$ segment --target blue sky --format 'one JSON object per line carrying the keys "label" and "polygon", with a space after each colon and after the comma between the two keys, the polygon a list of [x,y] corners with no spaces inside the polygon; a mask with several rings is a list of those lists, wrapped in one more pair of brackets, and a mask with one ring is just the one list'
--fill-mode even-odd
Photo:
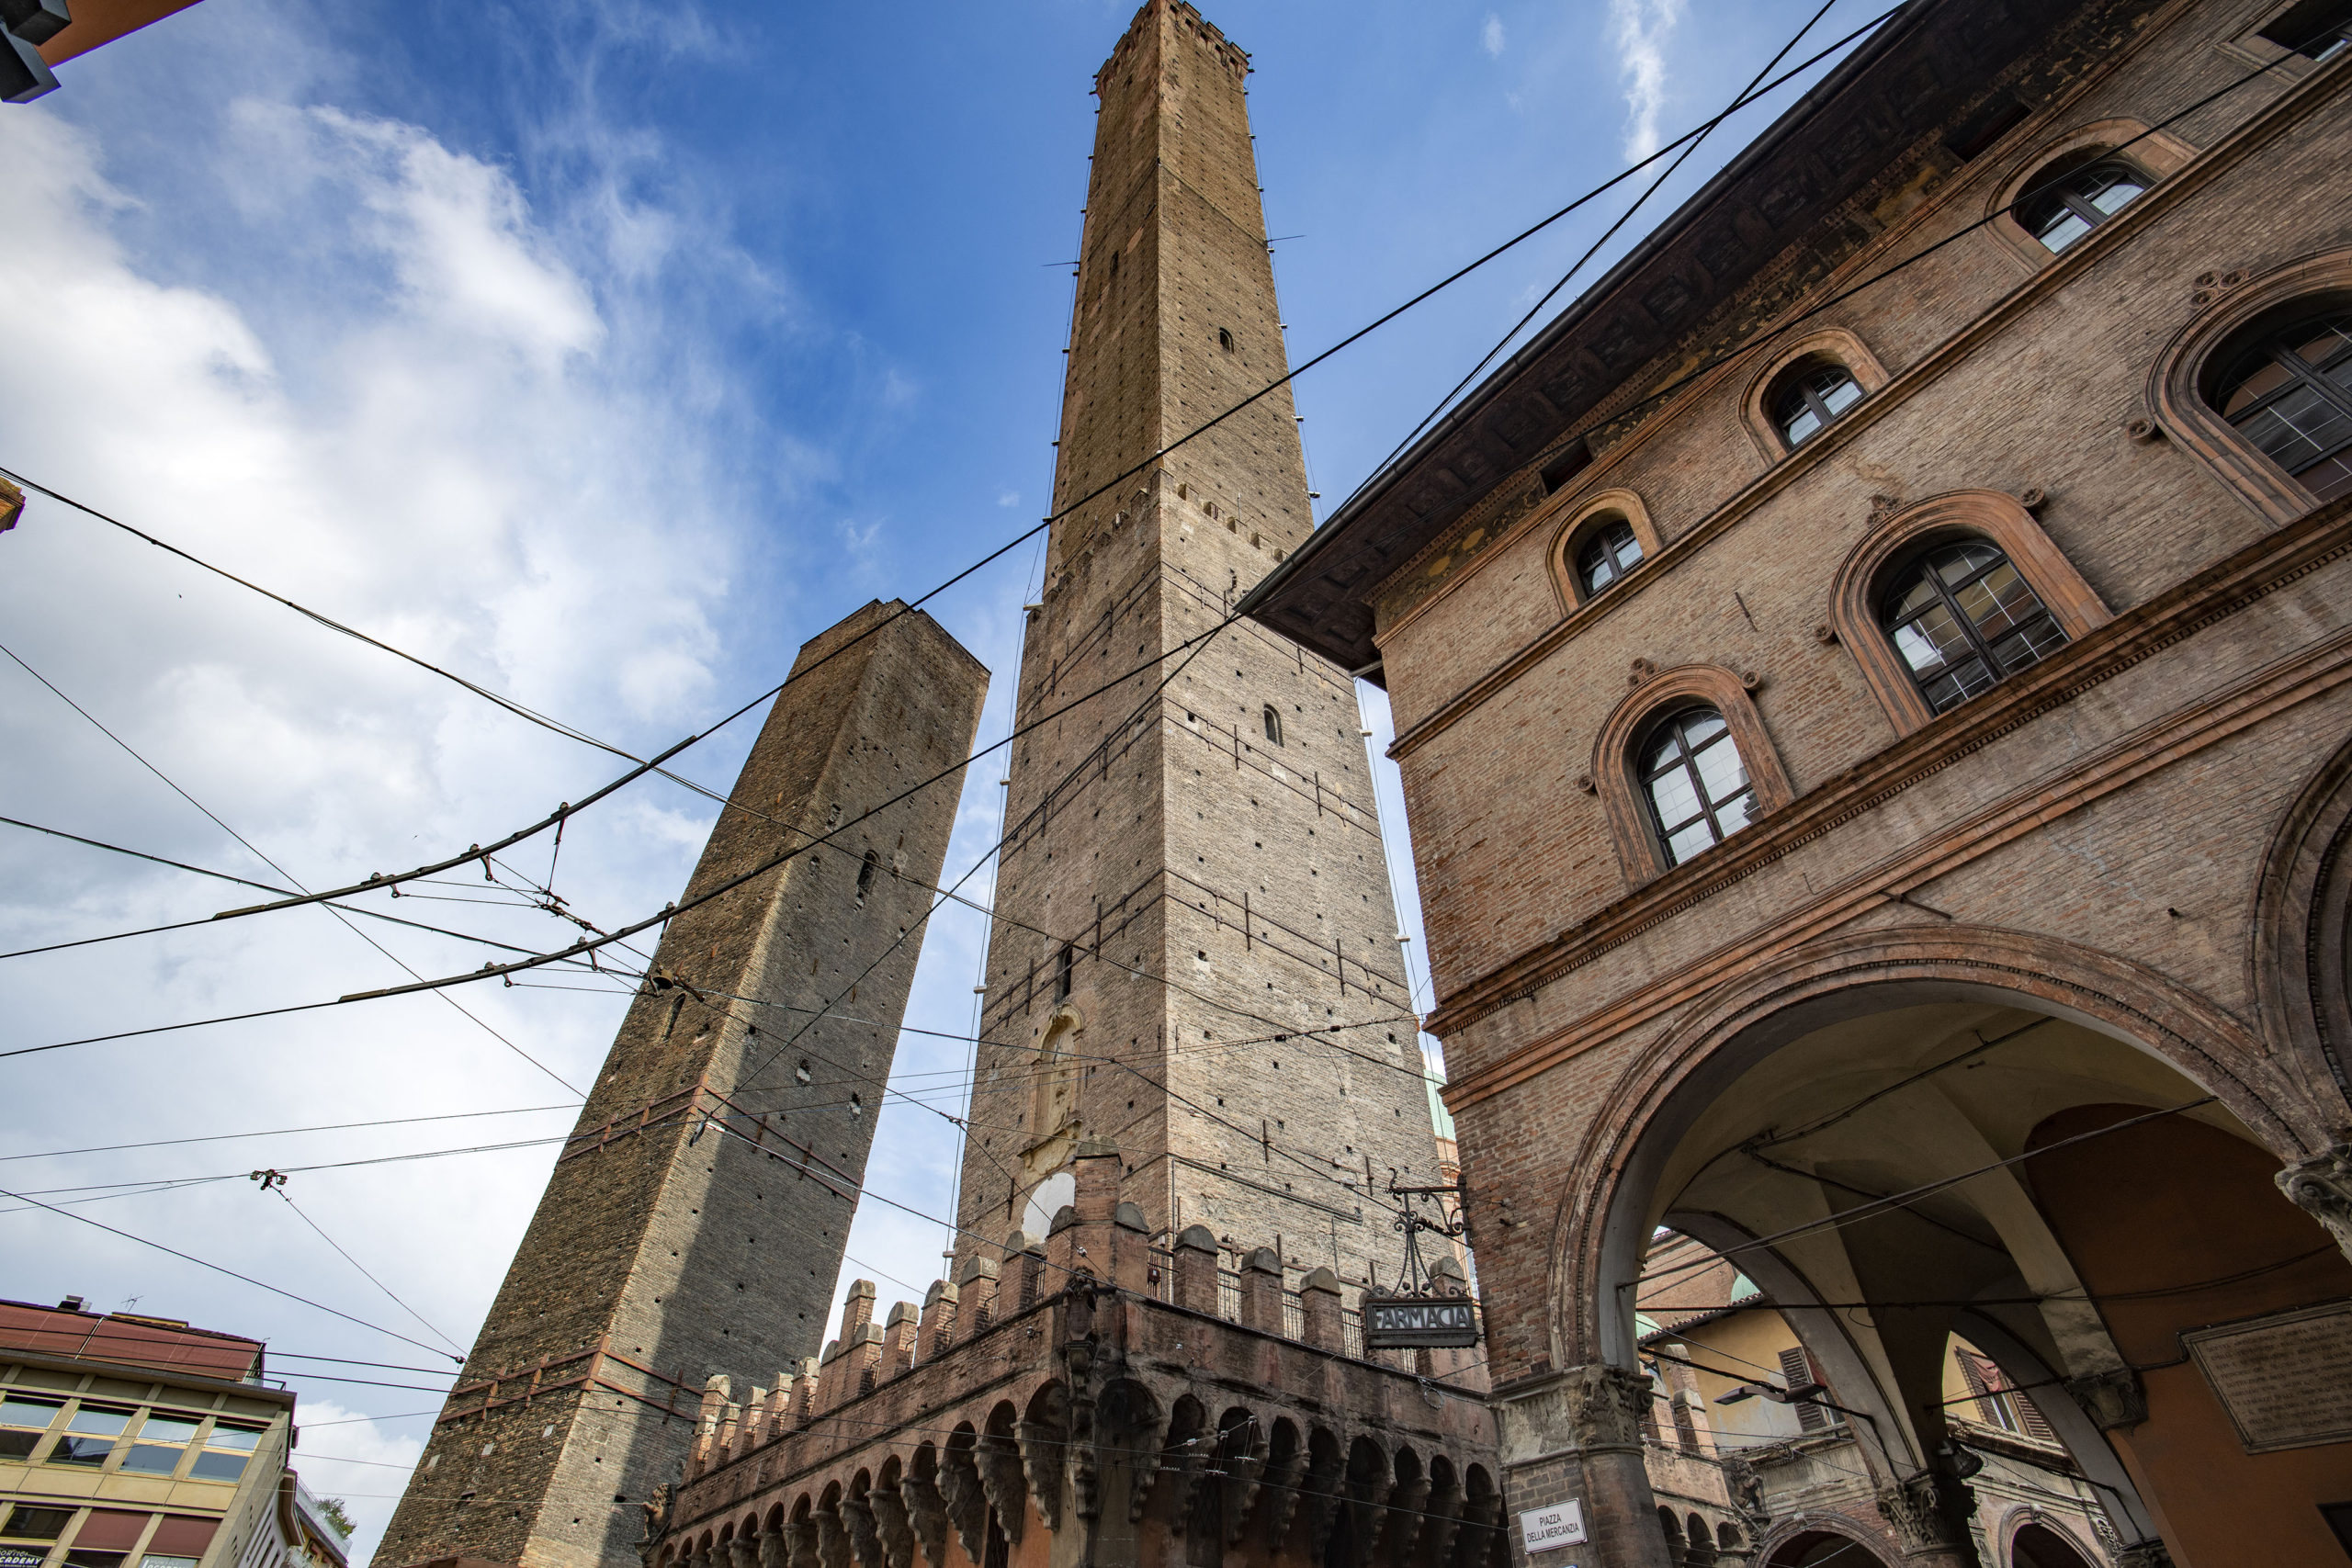
{"label": "blue sky", "polygon": [[[1097,65],[1128,21],[1127,0],[877,6],[545,0],[528,6],[212,0],[62,70],[61,93],[0,115],[1,279],[14,306],[0,372],[0,462],[621,746],[648,750],[699,729],[778,678],[798,643],[873,596],[910,595],[1035,523],[1046,493]],[[0,1181],[421,1339],[469,1342],[539,1190],[571,1097],[607,1045],[622,999],[601,992],[482,987],[0,1060]],[[1736,92],[1814,6],[1622,0],[1519,5],[1234,2],[1208,12],[1253,58],[1252,110],[1293,358],[1305,357],[1702,118]],[[0,642],[289,874],[317,886],[488,839],[610,776],[604,760],[51,502],[0,539]],[[0,1050],[317,998],[399,980],[393,959],[324,916],[306,913],[0,961]],[[1578,215],[1299,383],[1314,483],[1334,506],[1611,218],[1622,198]],[[10,660],[0,659],[0,812],[244,876],[278,874]],[[0,1202],[1,1294],[138,1309],[266,1337],[277,1349],[426,1366],[417,1348],[61,1217]],[[0,829],[0,950],[192,919],[246,900],[234,888]],[[602,924],[674,897],[708,825],[707,803],[663,784],[637,786],[567,832],[559,887]],[[305,1479],[350,1501],[370,1544],[417,1449],[432,1393],[301,1378]],[[962,1047],[910,1034],[898,1059],[912,1099],[883,1112],[876,1190],[930,1213],[947,1209]],[[998,671],[983,735],[1001,737],[1035,551],[1026,547],[936,603],[940,618]],[[967,1029],[981,928],[959,912],[933,922],[910,1022]],[[936,1267],[941,1230],[869,1202],[850,1249],[888,1295],[917,1293]],[[548,919],[482,905],[401,903],[401,912],[548,946]],[[54,1156],[85,1146],[486,1111],[475,1119]],[[1657,200],[1658,215],[1790,101],[1791,86],[1721,130]],[[949,870],[962,872],[992,838],[998,768],[970,778]],[[424,974],[473,967],[479,949],[388,928],[368,933]],[[295,1174],[283,1202],[243,1173],[511,1142],[527,1147]],[[742,723],[688,753],[687,772],[723,791],[753,730]],[[56,1189],[190,1176],[230,1179],[121,1196]],[[393,1303],[301,1222],[307,1216],[396,1292]],[[1870,14],[1842,0],[1815,32],[1824,42]],[[1386,771],[1392,865],[1403,865],[1402,815]]]}

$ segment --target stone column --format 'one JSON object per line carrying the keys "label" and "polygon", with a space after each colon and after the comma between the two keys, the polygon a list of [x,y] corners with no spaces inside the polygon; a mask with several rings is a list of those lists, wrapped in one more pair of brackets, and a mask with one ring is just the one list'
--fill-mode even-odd
{"label": "stone column", "polygon": [[1636,1371],[1595,1363],[1518,1381],[1496,1390],[1493,1400],[1504,1472],[1503,1523],[1516,1562],[1526,1562],[1518,1543],[1517,1513],[1575,1500],[1581,1507],[1589,1544],[1569,1556],[1610,1568],[1674,1568],[1662,1534],[1644,1458],[1639,1416],[1651,1396],[1648,1380]]}

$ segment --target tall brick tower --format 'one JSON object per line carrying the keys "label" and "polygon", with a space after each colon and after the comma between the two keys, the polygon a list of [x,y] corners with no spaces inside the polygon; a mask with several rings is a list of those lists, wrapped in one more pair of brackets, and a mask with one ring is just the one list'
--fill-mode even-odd
{"label": "tall brick tower", "polygon": [[[1391,1179],[1436,1180],[1435,1143],[1351,678],[1245,620],[1186,653],[1169,653],[1223,621],[1233,601],[1310,533],[1313,517],[1288,390],[1278,390],[1055,525],[1043,603],[1027,626],[1018,713],[1023,725],[1157,653],[1169,655],[1154,671],[1022,739],[1014,751],[960,1213],[962,1255],[988,1254],[1012,1231],[1040,1236],[1070,1192],[1080,1147],[1116,1145],[1123,1168],[1120,1195],[1167,1236],[1195,1224],[1250,1248],[1278,1240],[1290,1266],[1393,1281],[1401,1250],[1385,1192]],[[1099,115],[1070,340],[1054,504],[1060,512],[1285,372],[1285,359],[1245,102],[1248,57],[1182,0],[1149,0],[1096,76]]]}
{"label": "tall brick tower", "polygon": [[[707,1367],[793,1368],[819,1348],[912,975],[917,943],[899,941],[923,915],[941,870],[958,798],[959,774],[845,830],[837,840],[671,920],[538,1208],[376,1557],[389,1568],[455,1554],[530,1568],[634,1562],[646,1497],[679,1472],[695,1433]],[[901,615],[820,668],[814,662],[904,607],[876,603],[807,644],[751,753],[688,886],[687,897],[820,835],[969,754],[988,672],[925,615]],[[854,982],[854,1018],[816,1012]]]}

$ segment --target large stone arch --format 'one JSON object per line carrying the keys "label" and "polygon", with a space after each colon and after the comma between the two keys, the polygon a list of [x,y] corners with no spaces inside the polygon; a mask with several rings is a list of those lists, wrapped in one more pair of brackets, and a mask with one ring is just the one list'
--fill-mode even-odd
{"label": "large stone arch", "polygon": [[2352,741],[2346,742],[2312,775],[2282,816],[2266,852],[2256,888],[2247,957],[2252,992],[2259,998],[2265,1035],[2317,1102],[2339,1101],[2339,1118],[2352,1108],[2352,1001],[2346,995],[2352,931]]}
{"label": "large stone arch", "polygon": [[1780,1047],[1829,1024],[1904,1006],[1962,1000],[2024,1005],[2149,1053],[2211,1093],[2283,1165],[2295,1165],[2328,1145],[2329,1122],[2250,1030],[2225,1009],[2143,964],[2053,938],[1997,928],[1941,924],[1849,933],[1795,947],[1711,995],[1634,1057],[1593,1116],[1571,1169],[1582,1173],[1555,1213],[1550,1282],[1553,1364],[1633,1366],[1634,1344],[1630,1290],[1647,1238],[1653,1188],[1672,1145],[1724,1089]]}

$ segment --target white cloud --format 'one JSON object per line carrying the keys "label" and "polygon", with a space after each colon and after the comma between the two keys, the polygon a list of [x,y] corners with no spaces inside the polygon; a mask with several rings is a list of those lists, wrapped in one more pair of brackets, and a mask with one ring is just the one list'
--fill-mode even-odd
{"label": "white cloud", "polygon": [[1481,46],[1490,57],[1499,57],[1506,46],[1504,24],[1498,14],[1490,12],[1486,15],[1480,36]]}
{"label": "white cloud", "polygon": [[1000,491],[996,499],[996,505],[1001,508],[1009,508],[1018,504],[1020,497],[1016,491],[1007,489]]}
{"label": "white cloud", "polygon": [[356,1528],[354,1540],[371,1545],[390,1518],[411,1468],[421,1459],[424,1446],[420,1436],[399,1434],[330,1398],[302,1400],[298,1413],[300,1441],[289,1462],[312,1495],[341,1501]]}
{"label": "white cloud", "polygon": [[1617,53],[1629,114],[1623,149],[1630,159],[1644,159],[1657,151],[1659,143],[1658,117],[1665,101],[1667,72],[1664,45],[1681,17],[1686,0],[1610,0],[1610,39]]}

